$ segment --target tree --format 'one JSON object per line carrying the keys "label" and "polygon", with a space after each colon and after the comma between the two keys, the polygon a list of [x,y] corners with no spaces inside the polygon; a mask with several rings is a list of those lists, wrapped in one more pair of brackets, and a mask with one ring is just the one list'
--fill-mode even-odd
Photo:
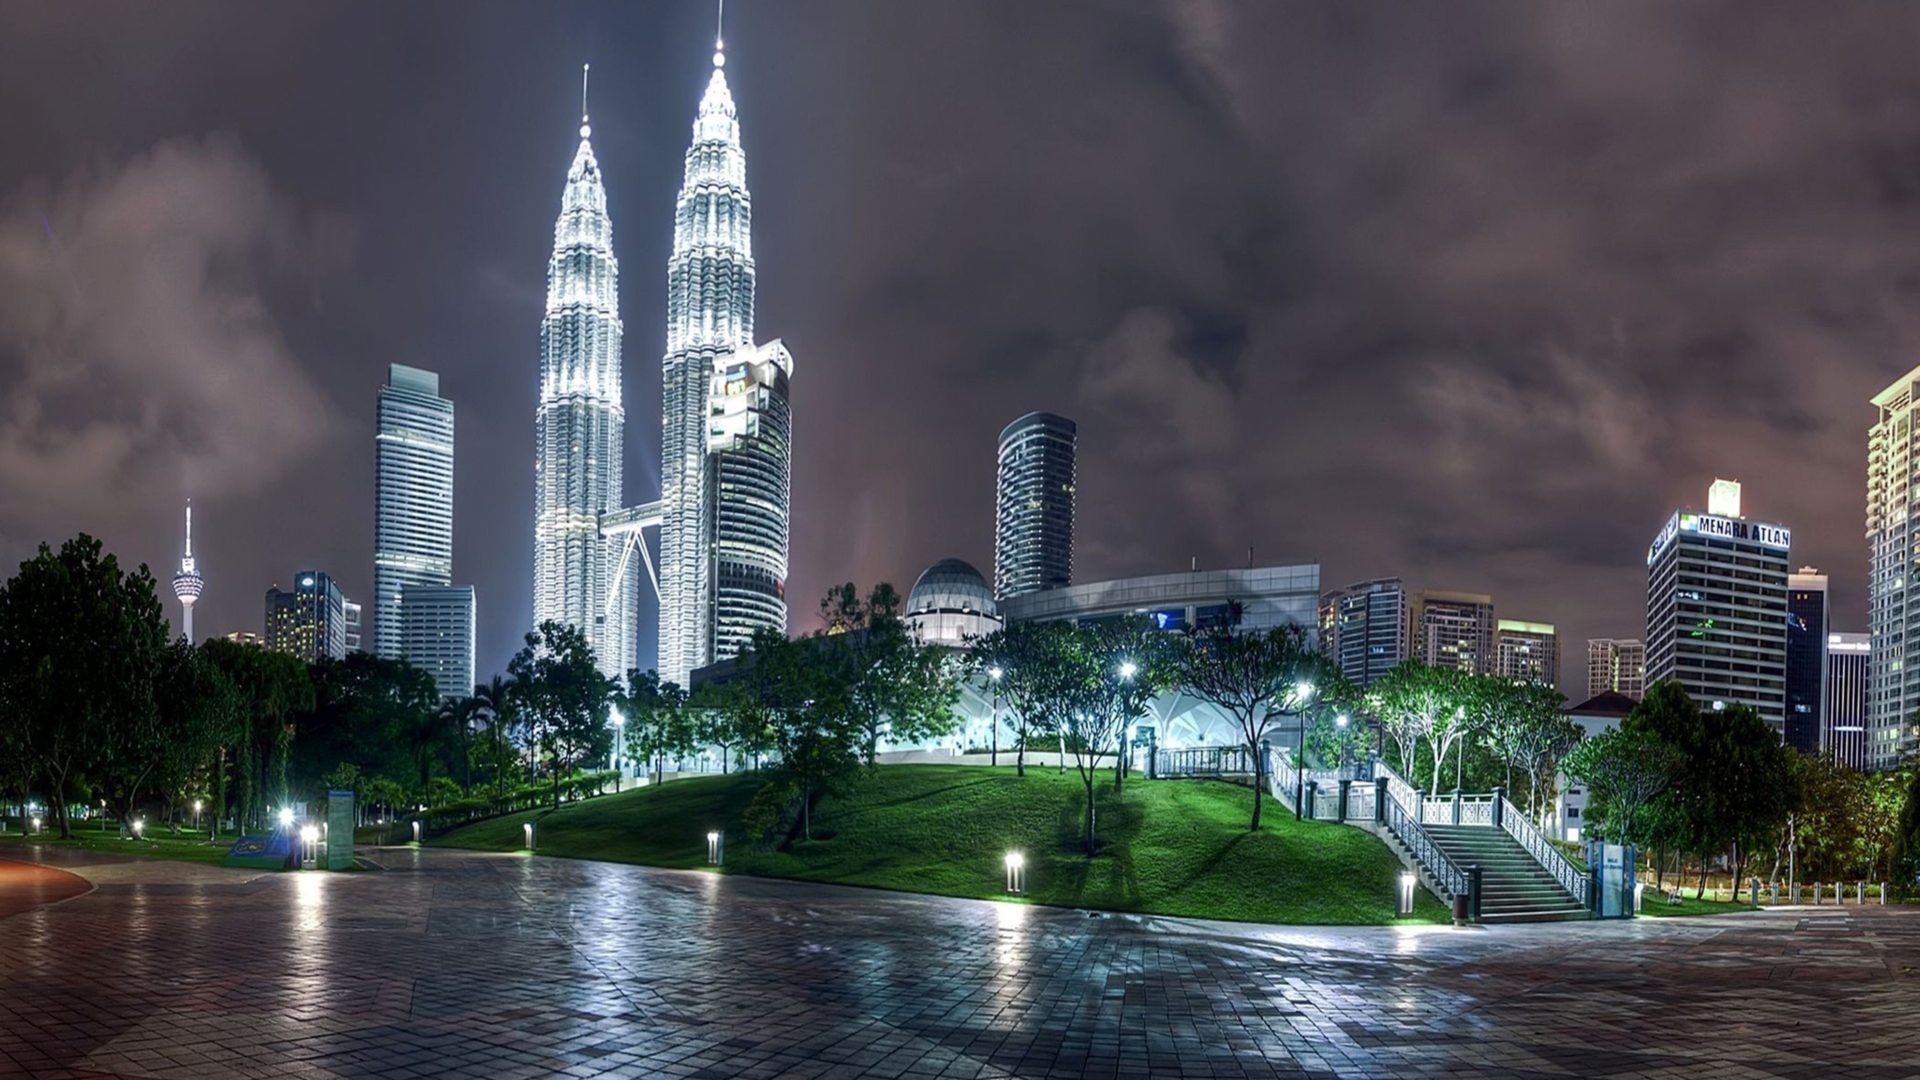
{"label": "tree", "polygon": [[748,650],[739,656],[739,675],[729,702],[742,743],[768,746],[778,756],[769,776],[749,804],[747,815],[754,832],[765,837],[776,831],[791,814],[794,824],[788,835],[810,840],[814,809],[820,801],[848,785],[861,768],[857,748],[861,733],[848,699],[848,688],[839,666],[822,662],[813,640],[790,641],[780,632],[764,628],[755,632]]}
{"label": "tree", "polygon": [[1609,729],[1578,744],[1566,757],[1562,766],[1568,775],[1585,783],[1591,796],[1590,816],[1599,823],[1594,827],[1601,836],[1624,843],[1643,843],[1645,838],[1644,807],[1670,788],[1680,768],[1680,755],[1671,747],[1656,740],[1641,739],[1618,729]]}
{"label": "tree", "polygon": [[[1412,782],[1418,745],[1424,740],[1434,745],[1442,741],[1449,746],[1465,729],[1456,726],[1456,711],[1462,707],[1462,674],[1456,670],[1430,667],[1412,659],[1402,662],[1373,684],[1366,696],[1366,708],[1378,719],[1385,734],[1392,740],[1398,753],[1396,765]],[[1451,732],[1436,740],[1434,733],[1437,725],[1448,724]],[[1435,758],[1433,788],[1437,793],[1441,762]]]}
{"label": "tree", "polygon": [[216,816],[226,813],[225,764],[226,749],[232,750],[237,802],[235,817],[242,829],[265,820],[266,796],[277,781],[277,795],[283,806],[288,798],[286,770],[292,742],[291,719],[295,714],[315,708],[315,684],[307,666],[299,658],[255,645],[212,639],[200,646],[208,660],[225,673],[237,690],[242,716],[234,743],[215,755],[221,762],[217,767]]}
{"label": "tree", "polygon": [[62,837],[72,836],[66,801],[71,784],[82,771],[116,759],[119,767],[134,765],[130,750],[137,732],[154,723],[154,687],[168,635],[152,576],[145,567],[124,574],[114,556],[104,553],[100,542],[83,533],[54,552],[45,543],[0,590],[0,715],[13,730],[12,739],[46,781],[49,807]]}
{"label": "tree", "polygon": [[1016,775],[1024,778],[1024,755],[1029,738],[1058,730],[1065,705],[1063,695],[1066,688],[1055,662],[1066,652],[1074,627],[1063,622],[1020,622],[969,642],[969,663],[980,671],[1000,671],[995,690],[1009,707],[1006,716],[1016,740]]}
{"label": "tree", "polygon": [[591,647],[581,629],[549,620],[527,635],[523,647],[508,664],[517,711],[529,728],[531,741],[546,758],[552,775],[553,807],[559,808],[562,777],[582,761],[604,757],[612,741],[607,719],[614,684],[597,670]]}
{"label": "tree", "polygon": [[1889,858],[1890,872],[1887,881],[1888,885],[1897,887],[1903,895],[1909,895],[1920,880],[1920,768],[1910,769],[1904,802],[1894,834]]}
{"label": "tree", "polygon": [[157,682],[156,693],[161,739],[155,754],[153,784],[168,795],[177,808],[195,777],[207,771],[219,749],[237,738],[242,726],[242,704],[237,686],[198,648],[181,639],[176,640],[167,650]]}
{"label": "tree", "polygon": [[954,711],[959,695],[959,682],[942,649],[917,642],[899,616],[900,599],[893,586],[882,581],[862,600],[852,582],[829,589],[820,606],[826,629],[816,636],[820,660],[844,667],[840,676],[847,688],[847,702],[860,733],[867,766],[874,767],[881,738],[910,742],[921,741],[950,733],[957,722]]}
{"label": "tree", "polygon": [[647,763],[656,784],[663,779],[665,758],[684,756],[697,748],[700,732],[688,707],[688,695],[675,682],[661,682],[656,671],[635,669],[628,672],[626,688],[615,697],[626,721],[628,753]]}
{"label": "tree", "polygon": [[1564,698],[1553,686],[1484,677],[1477,680],[1476,700],[1482,719],[1481,740],[1501,761],[1505,788],[1510,796],[1519,796],[1514,783],[1514,771],[1519,768],[1528,788],[1524,801],[1529,817],[1537,817],[1541,806],[1550,802],[1560,758],[1578,741],[1583,731],[1561,713]]}
{"label": "tree", "polygon": [[478,714],[486,724],[483,759],[487,765],[496,793],[504,794],[510,785],[510,768],[514,760],[511,732],[514,719],[514,698],[509,680],[495,674],[488,683],[475,685],[473,697]]}
{"label": "tree", "polygon": [[[1096,818],[1096,780],[1099,754],[1111,747],[1123,759],[1125,734],[1172,677],[1171,638],[1144,616],[1129,616],[1071,629],[1060,641],[1066,646],[1055,659],[1062,678],[1062,704],[1066,706],[1061,715],[1085,792],[1084,841],[1088,857],[1097,855]],[[1116,761],[1116,789],[1122,784]]]}
{"label": "tree", "polygon": [[[1187,693],[1208,702],[1232,718],[1258,774],[1262,742],[1277,716],[1312,697],[1317,654],[1308,642],[1305,629],[1295,625],[1278,626],[1262,633],[1235,633],[1232,627],[1223,625],[1200,630],[1186,638],[1172,651],[1171,680]],[[1260,830],[1263,793],[1261,784],[1255,780],[1249,831]]]}

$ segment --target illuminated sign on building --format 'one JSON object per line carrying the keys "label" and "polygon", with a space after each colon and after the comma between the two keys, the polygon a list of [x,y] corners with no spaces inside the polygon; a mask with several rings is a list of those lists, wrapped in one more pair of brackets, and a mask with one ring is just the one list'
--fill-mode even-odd
{"label": "illuminated sign on building", "polygon": [[1679,533],[1691,533],[1701,536],[1756,544],[1785,551],[1791,547],[1791,533],[1789,529],[1778,525],[1692,512],[1683,512],[1674,514],[1657,534],[1649,548],[1647,559],[1649,566]]}

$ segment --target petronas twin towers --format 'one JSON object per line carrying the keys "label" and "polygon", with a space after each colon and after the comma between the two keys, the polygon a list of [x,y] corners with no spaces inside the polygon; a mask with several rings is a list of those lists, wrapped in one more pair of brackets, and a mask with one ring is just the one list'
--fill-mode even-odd
{"label": "petronas twin towers", "polygon": [[[691,670],[738,653],[757,628],[784,631],[791,467],[789,383],[793,358],[779,341],[756,345],[752,336],[755,275],[750,236],[751,206],[736,108],[724,74],[725,54],[717,45],[711,78],[698,110],[677,205],[668,276],[667,329],[662,371],[661,499],[655,503],[623,508],[622,324],[618,312],[618,272],[604,187],[585,116],[557,222],[542,332],[540,397],[536,423],[535,624],[552,619],[584,628],[605,672],[618,675],[636,664],[641,562],[660,598],[657,667],[662,678],[685,684]],[[660,564],[656,575],[642,530],[660,527]]]}

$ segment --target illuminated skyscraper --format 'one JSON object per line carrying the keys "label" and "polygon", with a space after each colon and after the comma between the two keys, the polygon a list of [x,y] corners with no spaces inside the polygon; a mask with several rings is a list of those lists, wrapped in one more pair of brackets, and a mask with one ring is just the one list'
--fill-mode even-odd
{"label": "illuminated skyscraper", "polygon": [[995,596],[1002,600],[1038,591],[1071,585],[1074,516],[1076,425],[1068,418],[1039,411],[1018,418],[1003,429],[998,442],[994,573]]}
{"label": "illuminated skyscraper", "polygon": [[1592,698],[1608,692],[1615,692],[1637,700],[1645,695],[1646,647],[1640,639],[1602,639],[1588,639],[1588,672],[1587,697]]}
{"label": "illuminated skyscraper", "polygon": [[601,516],[620,509],[623,490],[622,326],[617,307],[618,268],[602,175],[594,155],[583,101],[580,141],[566,180],[549,266],[545,316],[542,324],[540,378],[536,431],[534,623],[554,621],[579,627],[587,636],[603,672],[618,676],[635,663],[636,576],[619,576],[621,541],[602,533]]}
{"label": "illuminated skyscraper", "polygon": [[1453,668],[1479,675],[1495,674],[1497,664],[1495,647],[1497,627],[1492,598],[1484,594],[1430,590],[1415,594],[1410,617],[1412,656],[1428,666]]}
{"label": "illuminated skyscraper", "polygon": [[1869,769],[1891,770],[1920,748],[1920,725],[1913,720],[1920,711],[1920,572],[1916,572],[1920,541],[1920,416],[1920,368],[1913,369],[1871,399],[1879,417],[1868,432],[1866,539],[1869,548],[1868,611],[1870,642],[1870,678],[1865,757]]}
{"label": "illuminated skyscraper", "polygon": [[454,406],[440,395],[437,373],[391,363],[388,378],[377,397],[374,642],[376,655],[387,658],[403,657],[402,591],[409,586],[445,586],[451,582],[453,541]]}
{"label": "illuminated skyscraper", "polygon": [[685,684],[691,670],[734,655],[757,628],[785,631],[791,454],[788,388],[793,358],[778,341],[756,347],[753,338],[755,272],[751,246],[751,204],[736,108],[724,73],[723,43],[716,42],[712,74],[698,109],[676,207],[673,248],[668,266],[667,345],[662,368],[661,540],[658,669],[662,678]]}
{"label": "illuminated skyscraper", "polygon": [[204,580],[196,568],[196,563],[191,550],[191,505],[189,500],[186,509],[186,530],[184,551],[179,570],[172,578],[173,589],[182,607],[182,634],[189,643],[194,643],[193,613],[195,604],[203,590]]}

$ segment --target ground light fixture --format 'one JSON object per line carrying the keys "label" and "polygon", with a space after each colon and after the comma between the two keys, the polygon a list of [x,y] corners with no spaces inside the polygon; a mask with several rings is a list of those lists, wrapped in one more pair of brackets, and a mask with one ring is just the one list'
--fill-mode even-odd
{"label": "ground light fixture", "polygon": [[531,852],[535,850],[535,824],[530,821],[523,823],[523,838],[524,842],[523,846],[526,851]]}
{"label": "ground light fixture", "polygon": [[421,839],[421,822],[415,819],[411,824],[412,842],[417,845]]}
{"label": "ground light fixture", "polygon": [[299,834],[301,842],[300,864],[302,869],[313,869],[318,867],[318,850],[319,830],[311,824],[302,827]]}
{"label": "ground light fixture", "polygon": [[1025,865],[1024,854],[1019,851],[1009,851],[1003,858],[1006,875],[1006,892],[1010,895],[1020,895],[1025,893]]}
{"label": "ground light fixture", "polygon": [[32,832],[36,835],[40,832],[42,821],[38,816],[31,819]]}
{"label": "ground light fixture", "polygon": [[1401,918],[1413,916],[1414,910],[1414,898],[1418,879],[1414,871],[1404,870],[1399,874],[1395,915]]}
{"label": "ground light fixture", "polygon": [[723,865],[724,853],[724,836],[721,831],[716,830],[706,833],[707,845],[707,864],[714,866]]}
{"label": "ground light fixture", "polygon": [[137,839],[141,837],[144,829],[144,819],[137,819],[132,822],[131,828],[135,838]]}

